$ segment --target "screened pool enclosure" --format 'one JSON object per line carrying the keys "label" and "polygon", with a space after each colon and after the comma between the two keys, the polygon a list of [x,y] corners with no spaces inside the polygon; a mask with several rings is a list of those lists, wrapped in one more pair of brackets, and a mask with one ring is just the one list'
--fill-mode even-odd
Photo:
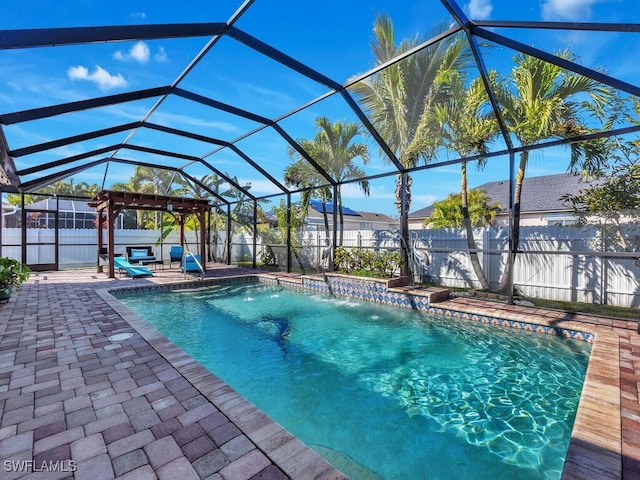
{"label": "screened pool enclosure", "polygon": [[[330,2],[228,1],[179,11],[152,4],[142,13],[119,1],[97,10],[83,4],[66,10],[44,4],[38,21],[13,6],[0,21],[0,188],[3,203],[0,255],[15,257],[37,269],[56,269],[96,265],[96,228],[106,227],[101,219],[91,223],[91,209],[80,209],[82,223],[62,208],[64,199],[86,204],[102,190],[157,195],[157,211],[122,210],[114,219],[116,251],[130,245],[152,245],[159,258],[168,260],[170,246],[185,242],[212,261],[289,271],[313,272],[336,267],[342,249],[401,253],[398,272],[410,275],[416,281],[568,300],[635,306],[640,302],[639,263],[640,248],[639,77],[635,60],[640,49],[640,11],[631,0],[583,5],[572,9],[552,0],[533,5],[493,1],[464,3],[449,0]],[[195,219],[167,210],[167,199],[207,199],[208,213]],[[502,186],[501,199],[472,192],[487,184]],[[579,189],[562,188],[580,176]],[[184,239],[179,238],[177,225],[184,225]]]}

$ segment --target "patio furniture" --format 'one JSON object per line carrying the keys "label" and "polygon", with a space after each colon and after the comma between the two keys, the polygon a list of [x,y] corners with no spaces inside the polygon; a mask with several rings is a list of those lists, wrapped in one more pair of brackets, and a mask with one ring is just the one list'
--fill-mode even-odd
{"label": "patio furniture", "polygon": [[182,245],[177,245],[179,246],[171,246],[170,251],[170,269],[173,262],[181,262],[182,260],[183,253],[184,249]]}
{"label": "patio furniture", "polygon": [[200,254],[187,253],[184,258],[182,263],[181,270],[182,273],[189,272],[201,272],[202,268],[201,267],[202,263]]}
{"label": "patio furniture", "polygon": [[153,275],[152,271],[145,267],[141,266],[135,266],[122,257],[114,257],[114,266],[121,271],[125,270],[130,277],[135,278],[142,276],[151,276]]}
{"label": "patio furniture", "polygon": [[142,265],[145,263],[155,263],[157,260],[154,254],[151,246],[126,246],[126,252],[127,258],[129,262],[136,262]]}

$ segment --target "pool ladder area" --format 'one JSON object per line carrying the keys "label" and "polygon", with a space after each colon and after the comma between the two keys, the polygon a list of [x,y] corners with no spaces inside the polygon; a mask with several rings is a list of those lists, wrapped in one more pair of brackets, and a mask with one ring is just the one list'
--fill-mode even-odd
{"label": "pool ladder area", "polygon": [[184,249],[182,261],[183,269],[183,278],[187,278],[186,260],[185,262],[186,256],[190,256],[193,262],[198,267],[200,274],[200,279],[204,281],[205,274],[203,265],[201,263],[193,253],[189,250],[188,245],[184,242]]}

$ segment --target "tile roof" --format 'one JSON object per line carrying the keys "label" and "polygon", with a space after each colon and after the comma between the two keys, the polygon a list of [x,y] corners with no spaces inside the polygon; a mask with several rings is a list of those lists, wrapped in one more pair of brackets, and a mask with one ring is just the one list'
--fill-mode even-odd
{"label": "tile roof", "polygon": [[[579,190],[587,188],[591,183],[583,181],[580,175],[562,174],[541,176],[525,178],[522,189],[521,212],[554,211],[565,211],[569,209],[563,204],[562,196],[566,194],[577,194]],[[490,202],[496,202],[501,204],[504,210],[508,210],[509,200],[509,180],[502,180],[486,183],[477,187],[485,191],[490,196]],[[409,214],[409,218],[425,218],[430,216],[433,210],[433,204]]]}

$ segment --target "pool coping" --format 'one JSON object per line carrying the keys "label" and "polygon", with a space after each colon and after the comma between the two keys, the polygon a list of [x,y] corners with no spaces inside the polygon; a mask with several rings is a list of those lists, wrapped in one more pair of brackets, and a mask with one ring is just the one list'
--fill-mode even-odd
{"label": "pool coping", "polygon": [[[592,342],[591,353],[562,474],[563,479],[597,478],[614,480],[622,477],[622,443],[619,363],[620,359],[619,338],[611,329],[579,321],[543,315],[547,311],[522,308],[485,302],[460,301],[454,299],[438,302],[436,307],[429,306],[429,312],[504,327],[522,328],[544,334],[561,335]],[[96,290],[97,294],[110,306],[232,421],[277,465],[288,475],[295,479],[303,471],[307,473],[314,471],[324,478],[346,478],[342,473],[214,375],[120,302],[109,292],[134,291],[161,291],[196,288],[222,283],[239,282],[255,278],[260,281],[282,284],[296,288],[305,288],[301,278],[290,278],[268,273],[222,276],[214,279],[135,287],[114,287]],[[491,307],[478,312],[478,304],[484,303]],[[575,337],[574,333],[583,333],[587,335]]]}

